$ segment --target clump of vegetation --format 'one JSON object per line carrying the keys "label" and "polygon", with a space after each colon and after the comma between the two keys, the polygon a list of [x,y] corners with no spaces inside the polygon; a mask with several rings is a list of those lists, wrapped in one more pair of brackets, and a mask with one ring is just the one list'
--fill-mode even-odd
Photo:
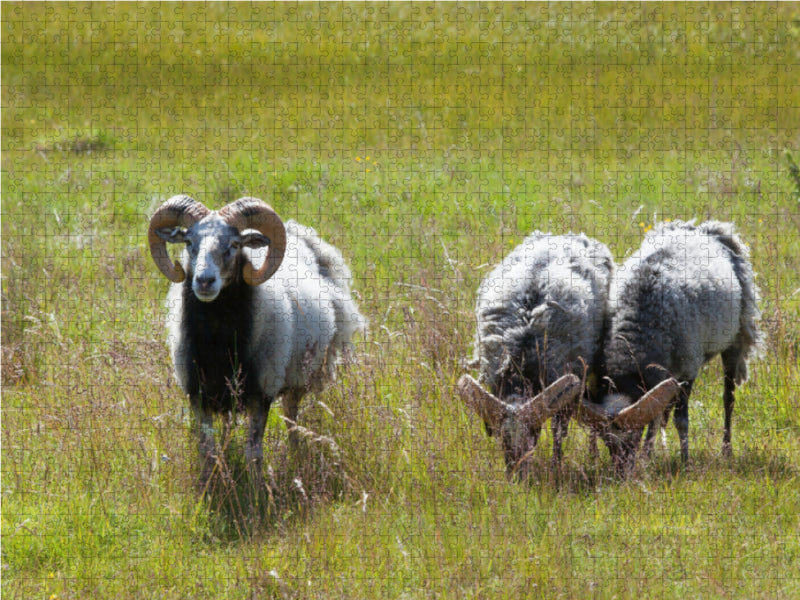
{"label": "clump of vegetation", "polygon": [[113,137],[105,132],[100,132],[89,134],[77,134],[67,137],[47,142],[42,142],[36,143],[35,148],[37,152],[44,154],[55,152],[65,152],[80,155],[90,155],[94,153],[106,151],[113,149]]}

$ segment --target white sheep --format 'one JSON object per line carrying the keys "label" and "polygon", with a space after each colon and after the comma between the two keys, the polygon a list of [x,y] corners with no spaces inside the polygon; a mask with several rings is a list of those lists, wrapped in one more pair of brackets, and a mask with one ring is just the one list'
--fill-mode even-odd
{"label": "white sheep", "polygon": [[605,245],[582,234],[554,235],[537,231],[531,234],[485,277],[479,288],[476,310],[475,360],[480,372],[479,382],[466,374],[459,380],[458,389],[463,400],[483,418],[488,434],[500,434],[508,470],[524,476],[530,467],[527,457],[536,444],[544,421],[553,415],[553,461],[557,464],[561,457],[561,446],[576,399],[582,392],[581,381],[594,364],[599,352],[607,315],[608,292],[614,266],[612,255]]}
{"label": "white sheep", "polygon": [[604,394],[600,404],[584,403],[580,414],[584,421],[602,424],[601,434],[618,465],[627,466],[638,447],[644,425],[650,420],[646,445],[649,449],[662,412],[651,409],[643,420],[622,427],[617,423],[609,427],[609,418],[661,382],[672,381],[660,402],[665,404],[667,418],[675,400],[674,421],[679,435],[682,460],[689,460],[688,401],[692,386],[703,365],[719,354],[722,358],[724,373],[724,420],[723,453],[731,453],[731,424],[735,387],[747,379],[747,362],[759,345],[762,336],[758,327],[758,293],[747,247],[742,243],[731,224],[712,221],[696,225],[691,222],[674,221],[662,224],[646,234],[641,248],[617,270],[611,293],[611,323],[603,345]]}
{"label": "white sheep", "polygon": [[[260,479],[263,456],[262,441],[270,405],[280,395],[287,420],[296,421],[299,402],[306,392],[319,388],[324,380],[332,378],[339,355],[351,344],[352,335],[366,325],[350,294],[351,275],[338,250],[321,240],[314,230],[290,220],[285,224],[267,204],[255,198],[242,198],[214,212],[186,195],[171,198],[152,215],[148,234],[151,253],[156,266],[173,282],[167,297],[169,345],[177,381],[188,396],[199,425],[200,449],[205,461],[203,480],[211,474],[217,452],[212,429],[214,413],[227,414],[241,404],[251,415],[246,451],[248,465]],[[186,248],[179,263],[172,264],[165,243],[184,243]],[[262,265],[256,269],[252,250],[269,247]]]}

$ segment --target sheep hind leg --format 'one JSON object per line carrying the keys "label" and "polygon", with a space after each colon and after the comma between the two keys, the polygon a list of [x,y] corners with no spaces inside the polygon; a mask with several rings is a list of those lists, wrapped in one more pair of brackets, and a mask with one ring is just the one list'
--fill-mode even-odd
{"label": "sheep hind leg", "polygon": [[684,464],[688,463],[689,457],[689,423],[688,402],[694,380],[682,383],[682,389],[678,396],[678,400],[674,410],[674,414],[673,419],[678,433],[680,446],[681,459]]}
{"label": "sheep hind leg", "polygon": [[735,399],[734,393],[736,385],[737,373],[741,360],[740,353],[738,348],[732,348],[722,353],[722,357],[724,372],[724,390],[723,394],[724,412],[724,426],[722,450],[723,456],[730,458],[732,455],[732,446],[731,442],[732,432],[732,418]]}

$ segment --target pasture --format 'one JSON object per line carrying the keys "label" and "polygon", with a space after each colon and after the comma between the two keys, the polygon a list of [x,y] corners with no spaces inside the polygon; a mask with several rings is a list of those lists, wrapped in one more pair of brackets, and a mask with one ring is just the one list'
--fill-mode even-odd
{"label": "pasture", "polygon": [[[800,194],[800,63],[800,11],[795,3],[704,4],[238,3],[2,3],[2,594],[4,598],[627,598],[631,597],[784,598],[800,596]],[[608,244],[618,261],[631,254],[657,219],[733,220],[750,249],[759,287],[767,344],[737,396],[733,422],[733,459],[722,457],[722,369],[717,359],[703,370],[690,400],[692,460],[683,468],[672,424],[651,458],[625,480],[615,477],[605,448],[593,457],[585,431],[572,422],[561,474],[551,471],[549,429],[535,451],[539,474],[524,484],[508,481],[499,444],[455,395],[455,384],[472,352],[474,296],[481,278],[532,230],[581,231]],[[167,283],[150,259],[145,235],[152,211],[176,193],[189,193],[214,210],[246,194],[264,199],[283,216],[312,226],[342,251],[354,274],[355,297],[370,324],[334,385],[304,401],[299,422],[306,429],[298,451],[290,453],[277,403],[271,412],[265,444],[266,503],[252,496],[243,470],[243,421],[230,441],[225,460],[233,482],[197,492],[198,461],[187,403],[172,375],[164,327]]]}

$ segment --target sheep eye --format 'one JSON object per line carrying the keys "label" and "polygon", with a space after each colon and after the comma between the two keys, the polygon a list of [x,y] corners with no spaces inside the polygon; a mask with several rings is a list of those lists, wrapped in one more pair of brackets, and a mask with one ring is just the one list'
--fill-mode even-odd
{"label": "sheep eye", "polygon": [[239,250],[241,246],[241,243],[237,241],[233,241],[230,246],[230,250]]}

